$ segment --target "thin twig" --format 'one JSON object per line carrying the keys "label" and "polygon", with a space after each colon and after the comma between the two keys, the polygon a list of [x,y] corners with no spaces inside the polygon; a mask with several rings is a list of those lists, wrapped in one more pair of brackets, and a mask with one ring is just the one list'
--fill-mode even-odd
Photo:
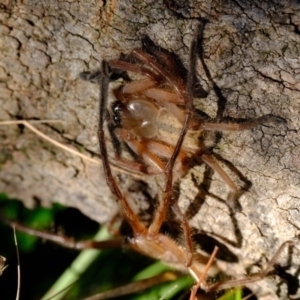
{"label": "thin twig", "polygon": [[16,300],[19,300],[20,296],[21,279],[20,276],[21,276],[20,265],[20,258],[18,245],[17,241],[16,234],[15,226],[13,226],[13,231],[15,244],[16,248],[17,262],[17,279],[18,277],[17,284],[17,289]]}
{"label": "thin twig", "polygon": [[[98,165],[101,165],[101,158],[97,159],[90,157],[75,150],[59,142],[45,134],[38,129],[30,123],[37,123],[42,124],[55,123],[64,122],[60,120],[29,120],[31,121],[25,120],[9,120],[7,121],[0,121],[0,125],[23,125],[30,130],[43,139],[60,148],[70,153],[83,159],[84,160],[91,162]],[[132,172],[134,171],[129,171],[125,169],[115,165],[111,163],[113,169],[121,172],[124,173],[131,175],[140,179],[143,175],[143,174]]]}

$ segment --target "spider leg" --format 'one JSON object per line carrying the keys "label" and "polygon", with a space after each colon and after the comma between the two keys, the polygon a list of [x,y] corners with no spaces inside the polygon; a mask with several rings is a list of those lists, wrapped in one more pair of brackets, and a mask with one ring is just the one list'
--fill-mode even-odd
{"label": "spider leg", "polygon": [[[154,234],[158,234],[162,224],[166,217],[167,209],[170,204],[172,195],[173,175],[173,169],[176,160],[178,156],[186,134],[188,129],[193,109],[193,85],[195,80],[197,43],[198,39],[201,34],[203,26],[202,22],[195,32],[195,35],[191,46],[189,74],[187,79],[186,90],[177,89],[177,85],[175,90],[179,92],[182,98],[186,100],[187,111],[180,135],[176,145],[173,153],[166,166],[165,171],[166,182],[162,197],[162,201],[160,201],[158,209],[152,224],[149,228],[149,233],[153,235]],[[156,67],[156,63],[150,56],[151,64],[150,62],[151,67]],[[171,78],[167,78],[173,86],[174,84]],[[163,72],[160,68],[158,69],[154,69],[158,72]]]}
{"label": "spider leg", "polygon": [[259,125],[266,124],[272,124],[276,126],[283,124],[286,124],[286,120],[282,118],[269,114],[256,118],[248,120],[242,123],[216,123],[202,122],[199,126],[201,129],[211,131],[241,131],[251,129]]}
{"label": "spider leg", "polygon": [[[174,147],[173,146],[163,142],[152,140],[147,140],[147,148],[156,155],[159,156],[167,158],[172,156],[170,155],[172,155],[174,151]],[[176,162],[176,164],[179,164],[179,162],[181,162],[186,158],[186,154],[185,152],[181,150],[178,155]],[[173,172],[180,168],[180,166],[176,167],[178,166],[175,165]]]}
{"label": "spider leg", "polygon": [[125,94],[130,94],[137,93],[142,91],[147,90],[157,85],[157,81],[155,81],[149,78],[145,78],[147,79],[138,80],[128,83],[121,88],[121,92]]}
{"label": "spider leg", "polygon": [[177,80],[182,82],[182,84],[185,84],[184,79],[185,79],[187,74],[184,71],[185,69],[181,61],[175,54],[170,52],[155,45],[155,44],[148,36],[144,36],[141,40],[142,44],[142,50],[155,58],[159,65],[163,67],[163,69],[166,69],[171,71],[173,78],[176,78]]}
{"label": "spider leg", "polygon": [[165,163],[158,157],[149,150],[147,146],[148,144],[148,140],[146,139],[142,141],[139,141],[133,133],[126,129],[117,129],[116,131],[116,135],[123,141],[139,156],[143,158],[143,160],[149,164],[156,169],[159,173],[164,172],[163,171],[165,167]]}
{"label": "spider leg", "polygon": [[143,91],[143,95],[144,95],[149,98],[161,102],[167,102],[176,104],[183,105],[185,104],[184,99],[183,99],[178,96],[178,94],[165,90],[161,88],[149,88]]}
{"label": "spider leg", "polygon": [[[121,158],[115,158],[123,165],[127,168],[132,164],[132,168],[137,171],[141,171],[141,170],[146,168],[145,172],[148,174],[160,174],[164,172],[166,165],[159,157],[167,158],[171,157],[174,151],[174,147],[173,146],[163,142],[149,139],[140,139],[133,133],[129,130],[123,128],[119,128],[115,130],[115,132],[119,139],[127,144],[138,156],[143,158],[143,159],[150,167],[141,164],[120,159]],[[178,159],[176,161],[175,167],[172,172],[178,172],[181,168],[182,162],[186,157],[185,151],[180,151],[178,155]]]}
{"label": "spider leg", "polygon": [[124,215],[124,216],[134,230],[136,234],[144,234],[147,230],[143,224],[139,220],[137,216],[132,209],[118,187],[116,182],[113,176],[108,158],[107,150],[105,140],[104,128],[105,114],[107,102],[109,81],[109,76],[108,63],[105,61],[103,61],[102,70],[102,75],[100,85],[100,95],[99,112],[99,119],[98,136],[101,156],[105,175],[107,183],[111,191],[115,196],[120,208],[120,210]]}
{"label": "spider leg", "polygon": [[172,75],[169,71],[165,69],[158,63],[156,61],[152,56],[140,49],[134,49],[132,52],[133,55],[148,65],[159,74],[162,78],[169,83],[180,96],[185,92],[184,84],[180,83],[180,81],[178,81],[176,77],[172,76]]}
{"label": "spider leg", "polygon": [[138,175],[142,176],[146,174],[152,175],[152,173],[147,170],[147,166],[144,164],[132,161],[127,160],[117,156],[115,156],[113,160],[114,160],[114,164],[119,166],[121,169],[125,171],[126,170],[131,173],[134,173]]}
{"label": "spider leg", "polygon": [[202,285],[201,288],[207,291],[212,291],[224,289],[229,289],[238,286],[244,285],[261,280],[267,276],[269,272],[273,269],[275,263],[278,259],[280,255],[283,251],[285,247],[289,246],[293,246],[299,243],[299,237],[296,238],[296,239],[285,241],[279,248],[269,262],[266,268],[261,272],[245,278],[240,279],[236,279],[223,282],[221,282],[211,285]]}
{"label": "spider leg", "polygon": [[165,187],[163,193],[162,198],[160,202],[153,222],[149,228],[149,232],[153,235],[158,234],[162,224],[166,217],[167,209],[169,206],[172,195],[173,177],[173,169],[176,160],[180,152],[180,149],[187,131],[189,122],[191,115],[190,110],[186,115],[184,124],[178,140],[173,153],[166,166],[164,170],[165,175],[166,179]]}
{"label": "spider leg", "polygon": [[231,190],[231,192],[227,200],[228,205],[233,209],[236,211],[240,211],[241,209],[237,200],[238,189],[234,182],[231,179],[223,169],[219,165],[215,160],[211,154],[207,153],[202,153],[201,155],[201,159],[215,171],[216,171],[223,180],[229,187]]}
{"label": "spider leg", "polygon": [[172,208],[176,215],[176,216],[181,222],[183,229],[185,240],[185,246],[187,250],[186,259],[186,266],[188,267],[192,264],[193,258],[193,245],[191,236],[192,236],[188,220],[184,214],[181,211],[178,205],[178,203],[173,203]]}
{"label": "spider leg", "polygon": [[120,60],[110,60],[108,63],[111,68],[113,68],[121,70],[128,71],[136,73],[147,76],[155,81],[159,81],[161,79],[160,75],[157,74],[151,70],[145,67],[141,66],[131,63]]}
{"label": "spider leg", "polygon": [[103,241],[83,240],[85,241],[75,241],[71,238],[65,236],[47,232],[46,231],[38,230],[28,227],[18,222],[12,221],[7,218],[0,212],[0,218],[6,223],[10,226],[15,228],[20,231],[47,240],[51,241],[64,247],[71,248],[79,250],[91,248],[94,249],[103,249],[121,247],[123,244],[123,238],[117,238],[109,240]]}

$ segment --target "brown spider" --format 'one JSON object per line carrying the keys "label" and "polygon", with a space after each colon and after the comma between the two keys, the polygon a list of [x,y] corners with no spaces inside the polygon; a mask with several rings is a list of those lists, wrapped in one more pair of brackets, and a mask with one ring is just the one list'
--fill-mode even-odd
{"label": "brown spider", "polygon": [[[214,123],[200,118],[193,108],[197,43],[202,36],[204,24],[200,25],[195,34],[191,47],[189,71],[184,76],[176,69],[177,63],[171,55],[152,46],[144,39],[144,49],[135,49],[123,60],[117,60],[103,61],[101,72],[81,74],[84,79],[100,81],[99,129],[98,133],[101,157],[107,182],[118,203],[122,215],[132,229],[132,235],[126,239],[130,247],[148,256],[161,260],[166,263],[190,274],[197,283],[190,299],[194,299],[198,286],[208,291],[223,289],[260,280],[272,269],[276,260],[286,245],[295,244],[295,241],[288,241],[283,244],[273,257],[264,271],[250,277],[218,283],[208,286],[205,281],[205,275],[213,275],[218,271],[211,259],[204,255],[194,254],[189,224],[187,218],[181,213],[179,208],[172,198],[173,190],[173,174],[185,175],[189,168],[189,160],[194,159],[203,161],[215,170],[232,190],[227,204],[236,208],[237,187],[227,174],[217,163],[210,152],[200,144],[198,138],[203,130],[218,131],[235,131],[248,129],[266,122],[280,124],[284,122],[281,118],[271,115],[267,115],[241,123]],[[143,162],[135,162],[127,161],[117,156],[117,162],[127,169],[148,174],[162,174],[165,180],[161,198],[150,226],[145,226],[131,207],[126,196],[122,193],[112,173],[107,151],[104,126],[106,120],[116,138],[124,142]],[[82,242],[73,242],[66,238],[30,229],[14,222],[8,221],[18,229],[49,239],[74,248],[99,248],[116,246],[120,244],[120,240],[103,242],[86,241]],[[183,226],[185,241],[185,248],[179,245],[171,238],[160,231],[170,205]],[[146,77],[132,81],[114,90],[114,94],[118,100],[113,107],[114,113],[113,117],[106,111],[110,80],[115,77],[126,76],[123,71],[136,73]],[[171,125],[173,130],[168,130]]]}
{"label": "brown spider", "polygon": [[[291,240],[282,245],[263,272],[248,278],[234,280],[207,286],[204,279],[205,274],[213,275],[217,269],[206,256],[194,254],[188,221],[172,198],[173,178],[173,173],[185,174],[188,170],[187,160],[195,157],[202,160],[215,170],[231,189],[233,195],[228,202],[232,207],[236,207],[234,201],[238,188],[205,148],[200,148],[198,138],[202,130],[235,131],[249,129],[265,122],[272,122],[279,125],[285,120],[272,115],[267,115],[239,124],[214,123],[200,119],[193,109],[194,78],[196,62],[197,43],[203,32],[203,23],[197,30],[191,46],[189,71],[186,77],[182,76],[176,67],[176,62],[171,55],[148,44],[146,39],[143,39],[143,48],[133,50],[125,59],[105,61],[103,63],[100,82],[100,103],[99,138],[100,150],[107,182],[118,203],[122,214],[133,230],[133,235],[127,240],[130,246],[140,252],[160,260],[179,269],[187,271],[204,290],[214,290],[227,288],[259,280],[265,276],[272,268],[275,261],[285,245],[295,243]],[[116,158],[124,167],[149,174],[158,174],[163,173],[165,177],[165,184],[161,198],[153,220],[148,228],[139,219],[120,190],[112,173],[106,148],[104,125],[106,119],[110,126],[113,118],[115,122],[114,134],[120,140],[126,143],[137,156],[142,158],[143,163],[135,163]],[[113,106],[114,118],[106,111],[110,78],[114,75],[114,70],[137,73],[147,78],[132,81],[114,90],[117,101]],[[183,225],[186,249],[180,246],[167,236],[160,232],[162,224],[165,220],[167,211],[171,205],[176,215]],[[174,128],[176,133],[173,138]],[[189,145],[186,140],[190,141]]]}
{"label": "brown spider", "polygon": [[[240,131],[249,129],[265,123],[277,125],[285,123],[285,119],[269,114],[239,123],[221,123],[213,122],[207,118],[201,118],[198,113],[193,107],[193,100],[195,78],[194,77],[196,61],[196,50],[192,52],[190,63],[192,69],[187,76],[181,72],[179,62],[169,53],[152,45],[148,38],[142,38],[142,49],[134,49],[129,55],[122,59],[108,61],[108,65],[112,70],[110,76],[116,75],[116,71],[120,73],[120,70],[138,74],[144,78],[131,81],[117,88],[113,92],[117,100],[113,105],[113,116],[107,116],[115,138],[123,142],[141,159],[142,163],[126,161],[117,155],[116,159],[118,164],[129,170],[149,174],[169,173],[172,165],[173,173],[178,177],[185,176],[193,162],[204,162],[217,172],[230,189],[230,193],[227,200],[228,205],[236,211],[240,209],[237,199],[240,191],[236,185],[214,158],[212,154],[204,145],[202,141],[202,131]],[[82,74],[85,79],[94,78],[95,75]],[[171,190],[170,183],[167,190]]]}

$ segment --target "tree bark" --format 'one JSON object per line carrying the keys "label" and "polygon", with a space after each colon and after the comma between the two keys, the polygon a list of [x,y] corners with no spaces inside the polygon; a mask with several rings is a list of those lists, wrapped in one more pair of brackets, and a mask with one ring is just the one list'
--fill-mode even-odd
{"label": "tree bark", "polygon": [[[248,189],[239,199],[243,211],[233,213],[225,202],[229,190],[217,174],[212,174],[205,165],[195,167],[181,180],[179,202],[181,209],[189,214],[191,226],[224,244],[238,257],[238,263],[219,263],[220,267],[233,276],[244,274],[246,269],[261,260],[263,265],[270,258],[283,242],[299,235],[300,221],[299,127],[300,95],[299,72],[300,34],[300,6],[297,1],[161,1],[69,1],[39,1],[3,1],[0,10],[1,23],[0,28],[0,120],[33,119],[40,120],[55,119],[63,122],[34,125],[40,130],[54,139],[90,156],[97,157],[98,153],[97,129],[99,86],[79,80],[78,74],[83,71],[93,71],[100,67],[102,59],[118,58],[121,53],[128,53],[134,48],[140,46],[140,37],[145,33],[158,45],[179,55],[185,66],[188,66],[190,43],[199,18],[206,18],[203,44],[204,62],[209,72],[205,71],[201,63],[197,62],[197,77],[208,93],[208,98],[196,99],[194,105],[214,118],[232,117],[248,119],[270,113],[284,118],[288,124],[276,127],[272,125],[259,126],[252,130],[223,134],[214,150],[218,161],[235,182]],[[40,138],[25,127],[14,125],[1,125],[0,130],[1,153],[0,190],[12,197],[22,199],[27,206],[32,206],[37,198],[47,207],[54,201],[78,208],[89,217],[101,223],[109,221],[117,211],[117,206],[106,184],[101,167],[62,150]],[[287,285],[276,286],[277,280],[266,279],[251,287],[261,299],[285,299],[287,293],[297,293],[287,289]],[[288,261],[291,266],[287,272],[294,276],[299,269],[299,246],[282,254],[278,264],[285,265]]]}

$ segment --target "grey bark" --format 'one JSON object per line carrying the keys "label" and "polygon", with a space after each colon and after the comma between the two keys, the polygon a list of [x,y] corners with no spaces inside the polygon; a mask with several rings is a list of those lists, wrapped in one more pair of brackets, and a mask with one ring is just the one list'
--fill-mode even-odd
{"label": "grey bark", "polygon": [[[271,113],[287,120],[287,126],[260,126],[254,130],[224,134],[213,151],[221,157],[220,163],[238,185],[244,186],[246,181],[251,183],[251,187],[239,199],[243,211],[232,214],[225,201],[229,189],[216,174],[210,174],[204,165],[195,168],[181,181],[179,202],[183,211],[189,210],[191,226],[211,235],[226,245],[238,257],[239,263],[231,264],[218,263],[231,276],[243,275],[246,269],[261,260],[264,265],[283,242],[299,235],[300,222],[299,183],[299,155],[300,149],[299,129],[300,93],[299,74],[300,34],[300,5],[294,1],[185,1],[142,1],[110,0],[104,6],[102,1],[27,1],[23,2],[3,1],[0,10],[1,25],[0,54],[0,120],[23,119],[61,119],[61,124],[35,125],[42,131],[53,138],[90,156],[98,155],[97,125],[98,86],[82,81],[77,77],[80,72],[94,70],[100,67],[101,59],[111,59],[140,46],[140,35],[147,34],[157,44],[179,55],[184,64],[188,66],[190,42],[199,17],[208,19],[204,32],[204,59],[213,80],[208,78],[198,61],[197,75],[208,94],[208,98],[195,100],[195,105],[212,117],[216,117],[219,101],[213,81],[223,96],[225,108],[221,115],[246,119]],[[28,206],[32,206],[36,197],[47,207],[54,201],[78,208],[89,217],[101,223],[108,221],[117,211],[117,207],[106,185],[101,167],[78,158],[46,142],[27,129],[11,125],[0,127],[0,140],[1,146],[0,191],[23,200]],[[275,280],[267,278],[252,287],[261,299],[287,299],[287,286]],[[287,271],[294,276],[299,270],[299,246],[293,248],[291,253],[284,252],[278,262],[284,266],[290,258],[291,267]],[[204,202],[199,205],[204,182],[209,191],[205,193]],[[233,170],[233,166],[243,175],[245,181]]]}

